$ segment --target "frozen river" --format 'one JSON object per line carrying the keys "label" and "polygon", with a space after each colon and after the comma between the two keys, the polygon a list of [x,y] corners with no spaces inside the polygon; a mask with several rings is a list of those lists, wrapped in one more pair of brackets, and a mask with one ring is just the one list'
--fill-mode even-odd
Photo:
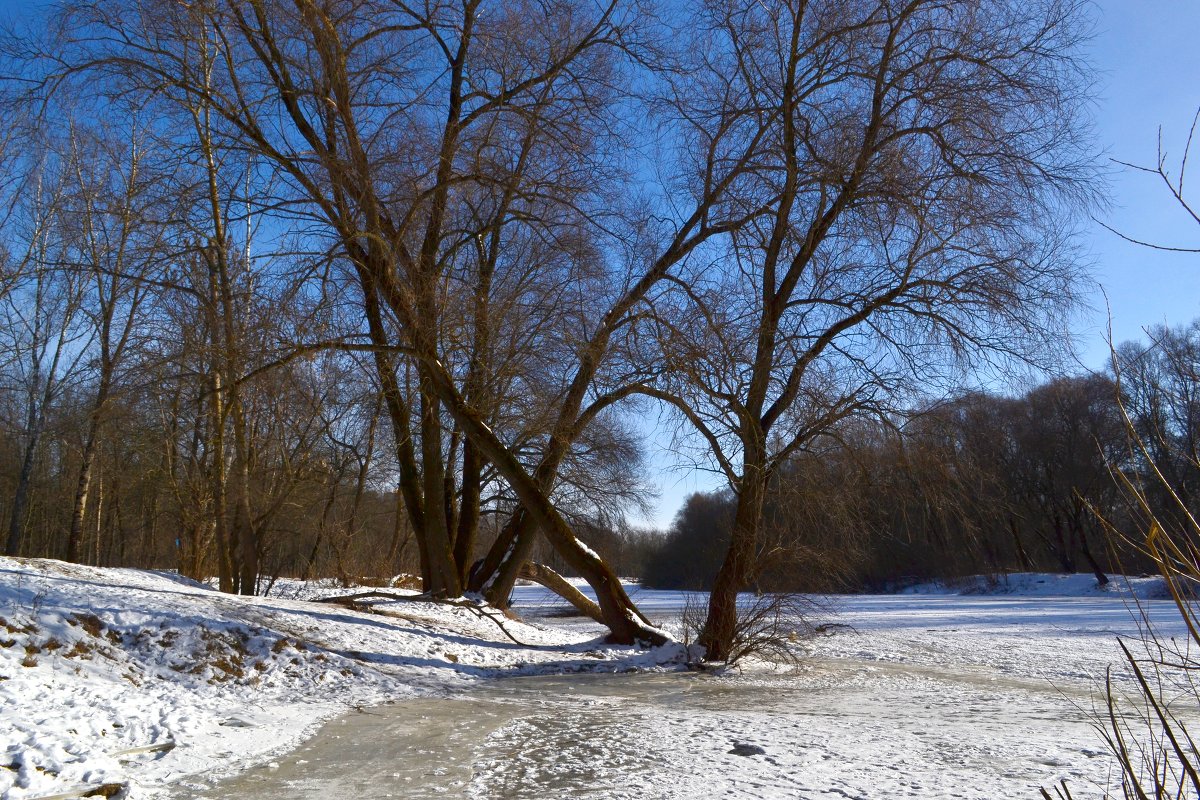
{"label": "frozen river", "polygon": [[[694,674],[590,675],[499,679],[463,695],[415,700],[354,713],[332,721],[297,751],[203,791],[208,798],[308,797],[645,798],[735,797],[756,798],[985,798],[1037,796],[1037,789],[1067,778],[1077,797],[1097,796],[1113,775],[1113,766],[1092,723],[1093,703],[1107,667],[1117,661],[1116,636],[1137,636],[1136,615],[1120,598],[903,596],[827,597],[831,618],[855,629],[806,642],[803,666],[784,675],[756,670],[718,677]],[[679,594],[643,592],[638,602],[665,623],[679,610]],[[533,617],[552,611],[536,590],[523,590],[517,604]],[[1173,607],[1155,601],[1145,607],[1167,630],[1180,632]],[[548,618],[547,624],[586,624]]]}

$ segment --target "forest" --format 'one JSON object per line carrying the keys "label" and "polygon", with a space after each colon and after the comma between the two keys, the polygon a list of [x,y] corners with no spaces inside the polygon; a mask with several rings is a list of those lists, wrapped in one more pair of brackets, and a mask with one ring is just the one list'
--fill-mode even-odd
{"label": "forest", "polygon": [[[1092,572],[1102,586],[1114,575],[1157,572],[1153,560],[1118,533],[1147,529],[1152,516],[1175,530],[1197,506],[1196,379],[1200,353],[1200,325],[1149,329],[1149,343],[1127,343],[1115,348],[1112,371],[1050,380],[1016,397],[976,391],[917,408],[900,418],[856,421],[832,432],[826,444],[796,456],[778,473],[769,496],[755,588],[761,591],[896,591],[907,584],[974,575],[1002,576],[1011,572]],[[728,493],[692,494],[665,538],[655,537],[638,552],[638,574],[657,587],[705,589],[727,546],[733,507]],[[1124,475],[1140,488],[1149,509],[1140,509],[1117,476]],[[1132,442],[1152,443],[1147,453]]]}
{"label": "forest", "polygon": [[[881,591],[901,588],[908,582],[1020,571],[1111,574],[1153,571],[1142,552],[1108,536],[1105,519],[1126,530],[1139,527],[1112,471],[1137,475],[1143,455],[1130,449],[1125,417],[1157,449],[1156,460],[1191,506],[1198,480],[1196,451],[1200,323],[1183,328],[1150,330],[1151,343],[1126,343],[1116,349],[1121,391],[1113,373],[1057,378],[1014,398],[975,390],[886,419],[858,419],[831,430],[824,441],[791,458],[772,483],[752,588],[761,591]],[[169,430],[144,423],[156,416],[124,400],[122,386],[104,413],[119,435],[93,443],[94,504],[75,511],[84,442],[94,434],[88,403],[93,364],[72,366],[79,385],[56,400],[36,448],[26,491],[26,554],[64,558],[76,534],[72,561],[97,565],[179,569],[200,577],[213,574],[211,526],[197,495],[181,495],[169,463],[180,453],[161,451]],[[347,581],[421,571],[411,528],[396,499],[385,447],[375,440],[384,424],[379,406],[351,405],[332,421],[334,395],[296,409],[319,414],[320,436],[290,442],[290,449],[314,460],[281,459],[289,434],[262,424],[266,439],[256,437],[251,504],[259,528],[260,592],[276,577],[332,577]],[[637,446],[628,444],[626,475],[606,474],[630,487],[601,507],[581,507],[571,518],[575,530],[622,575],[637,577],[652,587],[702,590],[710,586],[730,541],[735,500],[728,491],[692,494],[666,532],[630,523],[645,490]],[[18,406],[5,408],[4,518],[10,519],[24,452]],[[572,568],[543,543],[537,543],[531,557],[569,576]],[[487,504],[492,522],[511,514],[512,500],[495,496]],[[1147,480],[1159,516],[1170,517],[1175,503]],[[361,428],[359,441],[338,439],[336,423]],[[480,559],[497,531],[489,529],[471,555]],[[28,379],[10,366],[9,387]],[[202,457],[204,438],[190,432]],[[277,399],[265,408],[285,410]]]}
{"label": "forest", "polygon": [[[641,572],[650,583],[712,589],[703,643],[717,659],[731,642],[736,593],[746,588],[881,587],[911,578],[1031,568],[1110,572],[1135,555],[1111,551],[1097,520],[1115,507],[1112,471],[1138,472],[1124,432],[1140,426],[1192,455],[1195,330],[1153,331],[1151,345],[1121,345],[1110,375],[1059,377],[1015,397],[965,390],[984,375],[1044,374],[1067,360],[1065,332],[1088,278],[1076,231],[1101,194],[1087,126],[1091,72],[1079,53],[1088,24],[1080,1],[696,2],[668,11],[641,3],[534,0],[411,4],[397,0],[160,3],[150,0],[70,0],[27,20],[3,39],[0,403],[0,498],[8,554],[172,569],[244,595],[265,591],[274,576],[380,578],[406,572],[432,598],[478,593],[501,608],[530,561],[586,579],[614,641],[662,640],[625,593],[616,572]],[[726,481],[727,491],[691,498],[670,532],[637,532],[629,526],[648,494],[645,420],[660,414],[679,447]]]}

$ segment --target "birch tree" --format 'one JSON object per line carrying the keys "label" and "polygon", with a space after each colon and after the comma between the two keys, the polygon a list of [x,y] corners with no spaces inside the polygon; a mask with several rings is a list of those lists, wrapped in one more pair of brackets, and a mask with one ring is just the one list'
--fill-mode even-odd
{"label": "birch tree", "polygon": [[137,130],[118,143],[114,130],[94,132],[76,128],[72,136],[69,187],[62,212],[63,222],[75,231],[68,256],[70,262],[60,268],[77,271],[87,287],[84,311],[94,335],[93,390],[78,470],[66,554],[67,561],[81,560],[84,520],[87,513],[96,456],[107,421],[107,409],[130,350],[137,340],[141,309],[152,287],[142,280],[154,274],[156,263],[164,254],[163,234],[167,227],[147,211],[149,205],[163,200],[152,192],[154,182],[146,172],[144,144]]}
{"label": "birch tree", "polygon": [[5,341],[2,349],[10,360],[10,389],[18,399],[17,406],[22,417],[20,436],[22,454],[10,510],[5,554],[21,554],[36,464],[52,408],[72,381],[77,378],[92,334],[82,322],[85,291],[83,277],[75,271],[60,269],[65,247],[60,212],[68,162],[47,151],[42,159],[32,162],[19,208],[10,221],[11,242],[20,247],[16,283],[3,299]]}

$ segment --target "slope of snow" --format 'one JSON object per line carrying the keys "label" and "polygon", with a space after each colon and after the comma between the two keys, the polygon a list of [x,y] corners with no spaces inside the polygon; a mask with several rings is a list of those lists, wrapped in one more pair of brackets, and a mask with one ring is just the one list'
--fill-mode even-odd
{"label": "slope of snow", "polygon": [[670,648],[649,653],[603,645],[592,632],[551,631],[509,620],[503,627],[522,644],[511,641],[498,625],[465,609],[412,601],[376,605],[390,616],[363,613],[339,606],[286,599],[232,597],[171,574],[121,569],[97,569],[53,561],[0,558],[0,798],[35,798],[103,784],[129,784],[128,796],[139,797],[191,773],[236,770],[300,743],[321,721],[352,707],[455,691],[497,674],[649,666],[678,654]]}

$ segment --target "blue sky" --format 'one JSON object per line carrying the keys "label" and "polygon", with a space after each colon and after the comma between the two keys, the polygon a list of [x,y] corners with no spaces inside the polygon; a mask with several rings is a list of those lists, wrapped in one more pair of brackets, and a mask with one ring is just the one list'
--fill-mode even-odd
{"label": "blue sky", "polygon": [[[1200,0],[1103,0],[1092,7],[1097,30],[1087,53],[1098,72],[1095,116],[1098,157],[1109,170],[1109,207],[1098,219],[1128,236],[1169,245],[1200,248],[1200,228],[1176,205],[1158,178],[1119,167],[1113,160],[1154,167],[1156,161],[1158,129],[1161,125],[1168,166],[1176,175],[1186,136],[1200,102],[1200,50],[1195,41],[1200,27]],[[1107,361],[1109,313],[1115,342],[1141,338],[1144,327],[1159,324],[1179,325],[1200,317],[1200,255],[1159,252],[1127,243],[1098,224],[1088,224],[1084,236],[1096,283],[1084,296],[1092,311],[1081,316],[1076,326],[1080,369],[1101,369]],[[720,479],[678,464],[660,435],[651,445],[653,469],[661,494],[649,524],[666,528],[689,493],[721,486]],[[1195,180],[1200,183],[1200,144],[1195,148]],[[1199,191],[1193,195],[1200,207]]]}
{"label": "blue sky", "polygon": [[[1098,140],[1108,158],[1148,166],[1155,166],[1158,130],[1161,125],[1168,166],[1176,175],[1190,125],[1200,103],[1200,51],[1195,44],[1195,32],[1200,29],[1200,2],[1141,2],[1109,0],[1097,5],[1098,28],[1091,55],[1101,72],[1096,123]],[[1111,308],[1114,338],[1120,341],[1139,337],[1144,326],[1162,323],[1179,324],[1200,316],[1200,255],[1158,252],[1130,244],[1097,225],[1089,231],[1096,278],[1103,287]],[[1200,247],[1200,228],[1177,207],[1158,178],[1114,166],[1110,195],[1112,206],[1103,219],[1108,225],[1132,237],[1177,246]],[[1092,296],[1098,313],[1080,329],[1082,362],[1093,369],[1103,363],[1107,350],[1103,335],[1107,322],[1103,296]],[[1200,143],[1194,153],[1200,167]]]}

